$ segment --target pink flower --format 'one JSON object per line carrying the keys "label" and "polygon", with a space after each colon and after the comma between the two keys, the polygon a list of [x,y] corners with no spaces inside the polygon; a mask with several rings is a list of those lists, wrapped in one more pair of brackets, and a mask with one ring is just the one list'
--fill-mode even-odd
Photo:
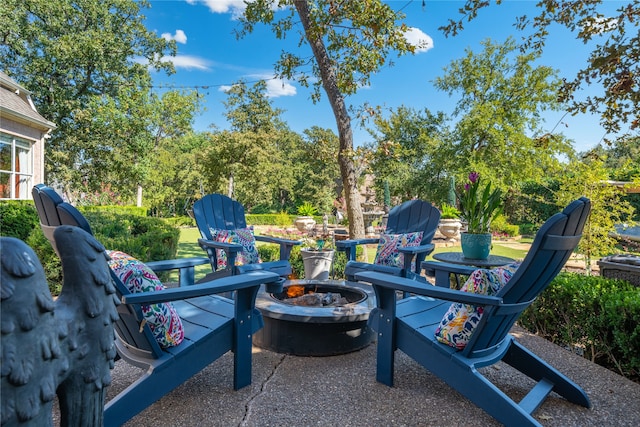
{"label": "pink flower", "polygon": [[477,172],[471,172],[469,175],[469,180],[472,182],[470,183],[475,183],[479,178],[479,173]]}
{"label": "pink flower", "polygon": [[468,183],[467,182],[464,186],[465,191],[469,191],[470,187],[470,184]]}

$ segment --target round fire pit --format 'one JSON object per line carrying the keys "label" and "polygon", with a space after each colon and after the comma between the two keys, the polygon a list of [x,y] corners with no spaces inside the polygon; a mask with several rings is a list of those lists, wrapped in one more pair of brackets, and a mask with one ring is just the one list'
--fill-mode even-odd
{"label": "round fire pit", "polygon": [[274,294],[266,293],[263,289],[257,294],[256,306],[263,315],[264,327],[253,335],[253,342],[256,346],[276,352],[302,356],[326,356],[343,354],[364,348],[372,342],[375,335],[367,326],[370,311],[375,305],[375,297],[371,286],[359,283],[329,280],[296,280],[285,283],[283,292]]}

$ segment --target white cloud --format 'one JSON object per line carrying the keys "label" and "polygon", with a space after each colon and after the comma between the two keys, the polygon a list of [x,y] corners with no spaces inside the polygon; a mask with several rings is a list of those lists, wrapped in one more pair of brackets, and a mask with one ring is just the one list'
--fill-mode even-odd
{"label": "white cloud", "polygon": [[[231,12],[234,18],[236,18],[243,14],[246,7],[245,0],[202,0],[203,3],[208,7],[211,12],[216,13],[226,13]],[[186,1],[190,4],[195,4],[197,1],[191,0]]]}
{"label": "white cloud", "polygon": [[198,57],[189,55],[177,55],[174,57],[164,57],[163,60],[172,62],[176,68],[181,68],[190,70],[193,69],[203,70],[207,71],[210,70],[211,62],[203,58]]}
{"label": "white cloud", "polygon": [[617,28],[617,21],[615,18],[603,17],[588,17],[581,21],[580,25],[584,31],[591,32],[599,34],[612,31]]}
{"label": "white cloud", "polygon": [[[261,79],[265,80],[266,86],[266,90],[265,95],[269,98],[276,98],[282,96],[293,96],[297,94],[297,88],[286,80],[274,78],[270,76],[260,75],[249,75],[245,77],[252,79]],[[227,92],[234,86],[230,85],[223,85],[219,87],[219,92]]]}
{"label": "white cloud", "polygon": [[183,30],[177,29],[174,35],[172,35],[169,33],[163,33],[162,32],[161,37],[168,41],[175,40],[177,43],[186,44],[187,40],[187,36]]}
{"label": "white cloud", "polygon": [[296,87],[291,84],[287,81],[282,79],[272,79],[266,81],[267,91],[266,93],[268,97],[273,98],[284,96],[291,96],[296,95],[297,92]]}
{"label": "white cloud", "polygon": [[405,37],[408,43],[416,47],[416,53],[426,52],[434,47],[433,39],[428,35],[421,30],[414,27],[410,27],[405,33]]}

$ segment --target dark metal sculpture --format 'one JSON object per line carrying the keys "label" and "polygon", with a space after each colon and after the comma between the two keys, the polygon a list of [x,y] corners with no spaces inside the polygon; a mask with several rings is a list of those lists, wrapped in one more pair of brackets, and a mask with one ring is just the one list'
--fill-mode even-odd
{"label": "dark metal sculpture", "polygon": [[77,227],[61,226],[54,234],[62,263],[64,283],[60,296],[55,300],[51,296],[42,267],[33,250],[23,242],[14,238],[0,238],[1,262],[0,291],[1,301],[1,426],[16,426],[21,425],[52,426],[52,408],[55,396],[59,399],[62,426],[102,426],[106,388],[111,382],[110,369],[114,367],[115,352],[113,322],[117,319],[115,289],[112,283],[103,246],[90,235]]}

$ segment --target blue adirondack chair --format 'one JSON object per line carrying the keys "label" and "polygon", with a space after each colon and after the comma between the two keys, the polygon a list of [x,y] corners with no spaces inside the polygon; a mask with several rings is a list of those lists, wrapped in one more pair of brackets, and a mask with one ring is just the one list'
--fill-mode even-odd
{"label": "blue adirondack chair", "polygon": [[[378,305],[370,315],[370,326],[377,331],[377,381],[393,386],[394,351],[400,349],[503,424],[515,426],[540,426],[532,414],[553,390],[571,402],[590,408],[590,400],[581,388],[515,340],[508,332],[520,315],[546,287],[562,268],[577,245],[590,210],[590,201],[583,197],[569,204],[561,213],[553,215],[539,230],[525,259],[505,286],[492,296],[469,293],[437,286],[426,285],[407,279],[374,272],[364,272],[356,275],[357,279],[374,284]],[[437,341],[433,334],[452,301],[484,307],[484,312],[466,347],[460,350]],[[491,365],[502,360],[538,383],[518,404],[479,372],[477,368]],[[397,290],[416,295],[396,302]]]}
{"label": "blue adirondack chair", "polygon": [[[427,201],[419,200],[411,200],[392,208],[388,215],[388,219],[384,234],[401,234],[417,232],[424,232],[419,246],[399,248],[399,252],[404,254],[404,266],[401,268],[356,261],[356,249],[358,245],[379,243],[379,238],[370,238],[336,241],[336,250],[346,251],[347,261],[345,269],[345,277],[350,281],[354,281],[356,273],[367,271],[375,271],[402,277],[419,277],[422,262],[428,254],[432,252],[435,247],[431,242],[439,224],[440,216],[440,211]],[[410,272],[413,263],[415,270],[415,275]]]}
{"label": "blue adirondack chair", "polygon": [[[209,262],[206,257],[146,263],[155,271],[180,270],[180,287],[151,292],[131,293],[115,273],[111,271],[118,298],[122,303],[118,308],[119,317],[115,323],[116,340],[115,344],[118,354],[123,360],[144,370],[142,376],[106,404],[104,412],[105,426],[119,426],[152,404],[229,351],[234,351],[234,390],[251,384],[252,352],[252,334],[263,327],[263,317],[255,307],[255,299],[260,286],[265,283],[267,292],[281,292],[283,279],[273,272],[260,271],[193,284],[193,266]],[[79,227],[91,233],[90,225],[78,210],[61,199],[54,189],[39,184],[32,191],[44,233],[57,251],[54,232],[61,224],[72,225],[71,232]],[[184,341],[177,346],[164,348],[159,346],[148,325],[144,323],[141,305],[156,304],[170,301],[179,315],[184,328]],[[235,295],[233,300],[217,295],[231,292]]]}
{"label": "blue adirondack chair", "polygon": [[[244,209],[241,203],[221,194],[209,194],[194,203],[193,214],[202,237],[198,242],[202,249],[206,251],[215,275],[229,275],[243,273],[256,270],[264,270],[274,272],[283,277],[289,276],[292,271],[289,259],[293,246],[300,245],[301,241],[254,235],[256,241],[278,244],[280,248],[280,260],[236,266],[235,262],[238,252],[243,251],[243,246],[236,243],[228,243],[216,241],[212,235],[211,229],[234,230],[247,228]],[[225,251],[227,258],[227,267],[223,270],[216,271],[218,262],[216,249]]]}

